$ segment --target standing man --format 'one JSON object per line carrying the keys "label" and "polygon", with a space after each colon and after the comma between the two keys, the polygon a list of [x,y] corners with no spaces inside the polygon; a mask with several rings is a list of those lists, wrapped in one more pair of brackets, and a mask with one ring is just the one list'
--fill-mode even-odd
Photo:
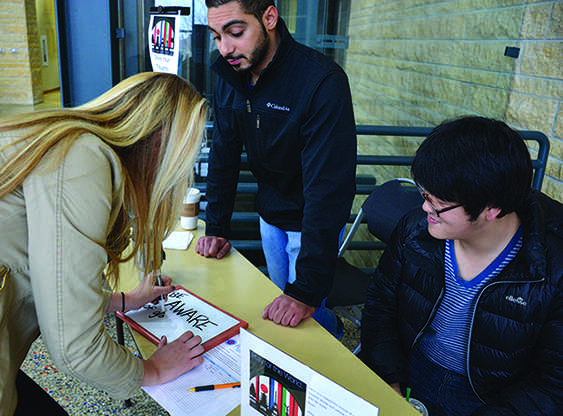
{"label": "standing man", "polygon": [[412,174],[425,200],[423,210],[407,214],[398,225],[369,287],[362,321],[361,358],[397,391],[412,388],[411,395],[424,403],[432,416],[501,416],[562,415],[563,400],[563,205],[539,192],[531,191],[532,165],[527,147],[519,134],[502,122],[480,117],[466,117],[437,126],[418,149],[412,167]]}
{"label": "standing man", "polygon": [[215,125],[207,181],[206,236],[197,241],[196,252],[207,257],[222,258],[230,249],[229,234],[242,150],[246,151],[250,168],[259,183],[256,204],[259,215],[263,247],[270,278],[285,292],[266,306],[263,317],[285,326],[296,326],[304,319],[312,316],[336,337],[342,334],[342,323],[323,303],[331,289],[340,233],[348,218],[355,192],[356,143],[355,124],[348,80],[343,70],[330,59],[312,49],[298,43],[291,37],[272,0],[207,0],[209,29],[221,54],[211,67],[219,75],[214,95]]}

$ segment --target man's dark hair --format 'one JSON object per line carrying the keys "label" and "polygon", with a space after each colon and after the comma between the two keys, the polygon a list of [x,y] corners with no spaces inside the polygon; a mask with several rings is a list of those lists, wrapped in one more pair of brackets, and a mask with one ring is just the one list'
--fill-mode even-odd
{"label": "man's dark hair", "polygon": [[530,192],[533,172],[529,151],[524,141],[518,133],[501,121],[475,116],[467,116],[456,120],[444,122],[433,129],[417,150],[411,169],[414,180],[433,196],[445,201],[461,204],[472,220],[476,219],[487,206],[493,206],[502,210],[500,216],[519,210]]}
{"label": "man's dark hair", "polygon": [[239,2],[242,8],[245,13],[254,15],[260,22],[263,15],[266,10],[269,6],[275,6],[274,0],[206,0],[206,5],[208,8],[217,7],[235,1]]}

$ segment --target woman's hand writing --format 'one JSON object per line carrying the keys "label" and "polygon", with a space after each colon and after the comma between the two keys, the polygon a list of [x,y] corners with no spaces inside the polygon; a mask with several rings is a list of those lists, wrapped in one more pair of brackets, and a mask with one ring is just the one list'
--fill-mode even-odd
{"label": "woman's hand writing", "polygon": [[[163,286],[153,286],[153,273],[149,273],[136,288],[129,292],[125,293],[125,311],[127,311],[141,308],[145,304],[156,299],[162,295],[165,296],[175,289],[171,285],[172,281],[170,277],[163,275],[161,277]],[[107,312],[121,311],[123,305],[121,293],[113,293]]]}

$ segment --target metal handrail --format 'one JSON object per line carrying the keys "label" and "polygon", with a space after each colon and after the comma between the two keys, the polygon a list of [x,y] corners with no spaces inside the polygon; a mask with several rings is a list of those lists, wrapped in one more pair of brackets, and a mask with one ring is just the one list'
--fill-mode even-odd
{"label": "metal handrail", "polygon": [[[536,159],[532,159],[534,171],[532,189],[540,190],[545,175],[550,146],[549,140],[546,135],[538,131],[523,130],[518,132],[524,140],[537,142],[539,146]],[[426,137],[432,131],[432,127],[391,126],[379,125],[357,125],[356,130],[357,135],[386,136],[413,137]],[[395,155],[357,155],[357,165],[398,166],[410,166],[415,156]],[[352,242],[348,250],[379,250],[385,246],[379,241],[358,241]],[[232,221],[236,223],[258,223],[258,214],[248,212],[234,212]],[[371,182],[357,175],[356,194],[368,194],[373,191],[375,184],[375,179]],[[236,248],[246,250],[261,250],[261,240],[234,240],[233,244]],[[252,182],[245,182],[237,184],[237,193],[257,193],[257,184]],[[197,183],[196,186],[204,193],[206,189],[206,183]],[[241,156],[241,163],[247,164],[247,156],[244,152]],[[203,154],[200,158],[199,162],[207,162],[207,155]],[[209,135],[213,128],[213,124],[208,124],[207,129]],[[356,216],[352,214],[348,222],[353,222]]]}
{"label": "metal handrail", "polygon": [[[542,183],[545,175],[550,146],[549,138],[541,132],[528,130],[517,131],[524,140],[537,142],[539,146],[537,157],[531,161],[534,169],[534,175],[532,185],[532,189],[541,190]],[[359,135],[396,136],[419,137],[427,137],[434,127],[387,126],[377,125],[358,125],[355,132]],[[358,157],[358,161],[362,158],[363,164],[386,165],[403,165],[407,166],[412,164],[414,156],[363,155]]]}

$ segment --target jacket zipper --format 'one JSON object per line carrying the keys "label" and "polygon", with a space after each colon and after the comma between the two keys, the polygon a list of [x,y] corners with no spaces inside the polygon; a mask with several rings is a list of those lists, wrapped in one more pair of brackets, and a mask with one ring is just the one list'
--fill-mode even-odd
{"label": "jacket zipper", "polygon": [[445,290],[446,289],[442,288],[439,297],[436,301],[431,312],[426,322],[422,328],[416,336],[411,345],[410,349],[412,352],[412,350],[414,346],[417,342],[426,328],[431,322],[433,319],[441,301],[443,297]]}
{"label": "jacket zipper", "polygon": [[485,404],[487,404],[476,391],[476,390],[472,381],[469,364],[470,360],[470,349],[472,333],[476,310],[480,299],[485,290],[495,285],[504,284],[524,284],[537,283],[541,282],[545,280],[543,277],[542,279],[530,281],[498,281],[492,282],[482,288],[477,297],[475,301],[469,330],[469,334],[467,343],[466,366],[466,371],[468,380],[471,388],[477,397]]}
{"label": "jacket zipper", "polygon": [[[246,99],[246,103],[247,111],[248,113],[252,113],[252,109],[250,99]],[[256,119],[256,129],[260,129],[260,116],[261,115],[257,114]]]}

